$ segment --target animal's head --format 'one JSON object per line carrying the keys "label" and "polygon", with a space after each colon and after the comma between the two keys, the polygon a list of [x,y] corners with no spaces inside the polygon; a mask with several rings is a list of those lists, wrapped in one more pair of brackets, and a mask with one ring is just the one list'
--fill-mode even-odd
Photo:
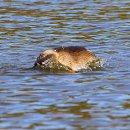
{"label": "animal's head", "polygon": [[43,52],[38,56],[38,57],[34,65],[34,67],[41,66],[47,66],[53,62],[55,62],[58,56],[58,53],[54,50],[47,50]]}

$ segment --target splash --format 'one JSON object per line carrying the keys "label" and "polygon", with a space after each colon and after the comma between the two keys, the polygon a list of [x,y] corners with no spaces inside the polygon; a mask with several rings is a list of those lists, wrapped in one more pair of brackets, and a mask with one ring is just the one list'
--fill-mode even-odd
{"label": "splash", "polygon": [[42,64],[38,64],[35,66],[33,67],[36,69],[42,70],[44,71],[55,72],[53,73],[60,72],[87,72],[91,71],[102,70],[103,66],[106,61],[105,59],[98,57],[92,62],[88,63],[84,66],[82,66],[75,71],[74,71],[70,68],[69,67],[64,65],[57,61],[51,61],[50,63],[50,60],[45,60],[47,61],[42,62]]}
{"label": "splash", "polygon": [[103,69],[103,65],[105,64],[106,60],[104,58],[98,57],[96,59],[91,62],[86,64],[85,66],[78,69],[79,72],[85,72],[94,71],[98,71]]}

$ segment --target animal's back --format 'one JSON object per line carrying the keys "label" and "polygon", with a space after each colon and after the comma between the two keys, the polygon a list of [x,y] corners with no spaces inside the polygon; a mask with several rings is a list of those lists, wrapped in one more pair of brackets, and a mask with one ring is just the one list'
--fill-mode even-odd
{"label": "animal's back", "polygon": [[63,64],[70,67],[72,70],[78,70],[76,69],[81,68],[83,67],[88,63],[92,61],[96,58],[95,54],[91,52],[83,47],[75,46],[71,46],[67,47],[64,47],[54,48],[55,50],[59,55],[58,61]]}

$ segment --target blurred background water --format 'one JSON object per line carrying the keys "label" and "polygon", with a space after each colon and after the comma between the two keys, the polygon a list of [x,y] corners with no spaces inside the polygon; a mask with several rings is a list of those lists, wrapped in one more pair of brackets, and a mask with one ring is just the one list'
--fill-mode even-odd
{"label": "blurred background water", "polygon": [[[0,130],[26,130],[30,129],[41,130],[130,130],[130,1],[128,0],[57,0],[0,0],[0,69]],[[70,46],[83,46],[95,52],[97,56],[103,57],[107,60],[102,71],[96,71],[76,74],[52,73],[48,73],[41,71],[30,69],[33,65],[36,58],[41,51],[54,47],[65,46]]]}

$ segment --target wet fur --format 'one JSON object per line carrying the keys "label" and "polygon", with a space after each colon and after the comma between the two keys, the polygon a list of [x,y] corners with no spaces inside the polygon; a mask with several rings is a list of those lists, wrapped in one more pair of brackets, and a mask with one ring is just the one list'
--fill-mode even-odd
{"label": "wet fur", "polygon": [[[92,62],[97,59],[96,55],[90,51],[84,48],[85,47],[74,46],[71,46],[67,47],[62,47],[54,48],[51,50],[47,50],[41,53],[39,57],[37,59],[35,63],[35,66],[39,65],[37,64],[41,65],[47,60],[51,62],[54,62],[62,64],[62,65],[70,68],[70,70],[75,71],[76,71],[81,68],[81,69],[86,67],[86,65],[91,63]],[[49,64],[48,65],[49,67]]]}

